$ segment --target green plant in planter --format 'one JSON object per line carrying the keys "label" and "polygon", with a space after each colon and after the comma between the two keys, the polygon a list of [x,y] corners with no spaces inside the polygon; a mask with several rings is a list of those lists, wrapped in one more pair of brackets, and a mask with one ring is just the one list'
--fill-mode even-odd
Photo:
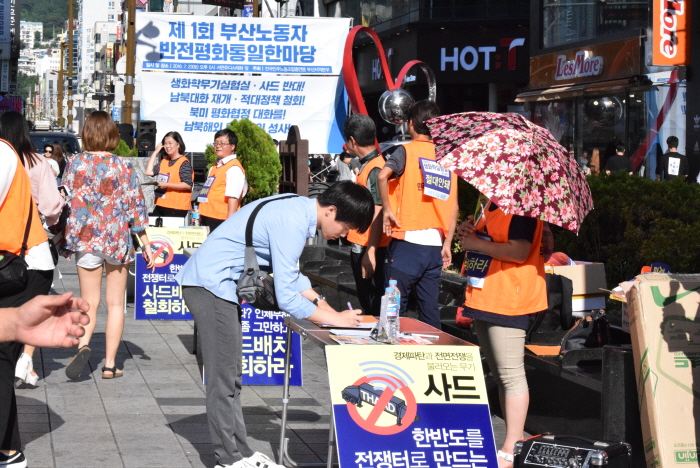
{"label": "green plant in planter", "polygon": [[[243,200],[243,204],[277,193],[282,169],[279,156],[271,136],[258,126],[248,119],[232,120],[227,127],[236,133],[238,140],[235,152],[244,168],[249,190]],[[209,169],[216,161],[216,155],[212,145],[207,145],[205,153]]]}
{"label": "green plant in planter", "polygon": [[124,157],[134,157],[138,156],[138,151],[135,145],[131,150],[126,143],[122,140],[120,140],[116,148],[111,153]]}
{"label": "green plant in planter", "polygon": [[700,273],[700,185],[688,184],[679,179],[669,182],[658,182],[648,179],[622,174],[588,176],[595,207],[584,220],[578,235],[553,226],[552,230],[555,238],[555,250],[562,251],[574,259],[605,263],[607,286],[612,287],[639,274],[642,267],[653,262],[664,262],[676,273]]}

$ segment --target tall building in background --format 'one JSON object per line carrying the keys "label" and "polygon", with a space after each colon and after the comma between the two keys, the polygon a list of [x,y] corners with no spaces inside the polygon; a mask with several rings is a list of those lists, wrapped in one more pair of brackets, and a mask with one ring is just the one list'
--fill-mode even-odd
{"label": "tall building in background", "polygon": [[97,22],[104,23],[118,23],[122,12],[121,6],[121,2],[117,0],[80,0],[78,8],[77,26],[76,30],[78,35],[77,45],[78,67],[78,71],[76,87],[79,88],[85,85],[92,86],[94,78],[96,52],[94,39],[96,34],[102,33],[95,30],[95,25]]}
{"label": "tall building in background", "polygon": [[21,40],[22,44],[26,44],[28,48],[33,48],[35,41],[35,33],[38,32],[39,34],[39,42],[43,41],[43,22],[36,22],[20,21],[20,28]]}

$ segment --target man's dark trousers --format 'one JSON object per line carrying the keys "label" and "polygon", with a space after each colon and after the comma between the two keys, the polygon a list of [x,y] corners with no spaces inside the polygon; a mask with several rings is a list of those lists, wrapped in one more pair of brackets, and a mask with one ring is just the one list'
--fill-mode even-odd
{"label": "man's dark trousers", "polygon": [[443,263],[442,258],[442,248],[438,246],[428,246],[412,243],[397,239],[392,239],[387,249],[386,262],[384,268],[386,284],[391,279],[397,280],[397,286],[401,293],[400,316],[406,316],[408,296],[415,289],[418,308],[419,320],[441,330],[440,313],[438,303],[439,287]]}
{"label": "man's dark trousers", "polygon": [[375,249],[375,260],[376,262],[374,274],[369,278],[363,278],[361,263],[367,248],[363,246],[360,253],[351,252],[351,265],[356,284],[357,294],[360,307],[365,314],[378,316],[380,314],[381,298],[384,293],[385,287],[384,262],[386,254],[386,247],[379,247]]}

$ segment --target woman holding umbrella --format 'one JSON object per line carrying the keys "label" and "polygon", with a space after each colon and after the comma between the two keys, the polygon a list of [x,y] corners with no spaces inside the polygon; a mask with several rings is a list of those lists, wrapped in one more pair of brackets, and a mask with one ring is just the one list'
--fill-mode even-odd
{"label": "woman holding umbrella", "polygon": [[458,228],[457,237],[467,251],[467,282],[464,315],[474,319],[479,342],[497,383],[506,426],[506,437],[498,455],[499,468],[512,467],[514,443],[522,438],[529,402],[529,395],[524,367],[524,345],[531,314],[547,309],[547,299],[542,239],[545,221],[578,232],[582,220],[593,207],[591,194],[584,175],[578,164],[547,130],[532,123],[517,114],[465,113],[440,117],[427,122],[436,146],[436,161],[456,173],[482,193],[477,213]]}
{"label": "woman holding umbrella", "polygon": [[472,267],[466,272],[469,278],[466,293],[464,315],[473,319],[479,342],[498,386],[500,402],[506,425],[506,436],[502,448],[498,451],[499,467],[512,466],[514,444],[522,438],[529,402],[529,395],[524,366],[524,349],[526,332],[530,322],[529,315],[547,309],[547,298],[542,247],[543,221],[516,215],[506,215],[495,203],[487,202],[476,219],[472,218],[460,225],[457,233],[461,246],[470,251],[470,259],[482,260],[486,262],[468,261]]}

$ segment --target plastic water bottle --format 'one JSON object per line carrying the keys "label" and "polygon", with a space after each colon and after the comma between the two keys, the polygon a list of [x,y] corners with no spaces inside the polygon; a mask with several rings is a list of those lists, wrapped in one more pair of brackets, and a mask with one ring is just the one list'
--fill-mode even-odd
{"label": "plastic water bottle", "polygon": [[394,342],[398,337],[399,327],[399,310],[393,288],[386,288],[385,294],[382,298],[381,307],[382,314],[386,317],[386,323],[385,327],[387,339]]}
{"label": "plastic water bottle", "polygon": [[191,224],[194,226],[200,226],[200,217],[198,206],[198,204],[195,204],[191,214]]}
{"label": "plastic water bottle", "polygon": [[400,310],[401,304],[401,293],[397,286],[397,280],[391,279],[389,281],[389,288],[392,288],[392,292],[394,295],[396,299],[399,310]]}

